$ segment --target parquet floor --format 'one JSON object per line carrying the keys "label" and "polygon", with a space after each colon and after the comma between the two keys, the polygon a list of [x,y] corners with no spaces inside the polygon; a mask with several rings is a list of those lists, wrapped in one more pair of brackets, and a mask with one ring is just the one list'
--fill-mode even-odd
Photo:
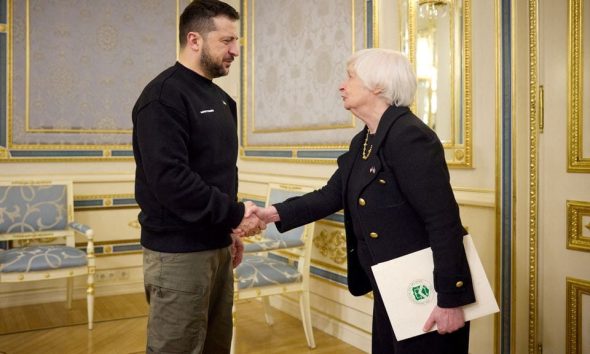
{"label": "parquet floor", "polygon": [[[137,311],[141,311],[142,304],[138,304],[138,294],[107,297],[96,303],[95,313],[108,313],[105,319],[95,323],[94,329],[90,332],[85,324],[60,325],[52,328],[31,330],[21,328],[18,333],[0,335],[0,354],[76,354],[80,353],[105,354],[133,354],[145,352],[146,330],[147,317],[143,315],[137,316]],[[262,304],[257,301],[239,302],[237,309],[238,315],[236,349],[236,354],[312,353],[316,354],[341,353],[359,354],[363,352],[315,328],[314,333],[317,347],[312,350],[308,349],[300,320],[279,311],[274,311],[275,325],[269,326],[265,323]],[[0,328],[23,322],[32,325],[46,314],[68,313],[62,302],[5,309],[0,309]],[[85,310],[83,304],[79,306],[74,305],[73,312]],[[70,313],[69,317],[75,319],[81,315]],[[106,309],[100,307],[117,304]],[[123,311],[122,316],[116,311]]]}

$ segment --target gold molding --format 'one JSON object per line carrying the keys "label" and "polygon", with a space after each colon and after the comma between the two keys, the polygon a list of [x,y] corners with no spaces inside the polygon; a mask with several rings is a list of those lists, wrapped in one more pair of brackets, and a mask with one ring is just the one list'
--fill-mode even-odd
{"label": "gold molding", "polygon": [[99,210],[129,209],[137,209],[140,207],[136,204],[114,204],[114,200],[119,199],[135,199],[134,194],[112,194],[108,195],[78,195],[74,197],[74,202],[78,201],[99,200],[101,201],[101,205],[79,205],[74,208],[79,212],[83,212]]}
{"label": "gold molding", "polygon": [[538,332],[538,247],[538,173],[538,111],[537,106],[539,97],[538,96],[538,0],[529,0],[528,4],[529,16],[529,98],[530,105],[529,112],[529,231],[529,307],[528,350],[529,354],[537,354]]}
{"label": "gold molding", "polygon": [[313,244],[323,256],[328,258],[338,265],[344,264],[347,258],[346,245],[346,239],[343,230],[335,230],[321,229],[319,233],[313,237]]}
{"label": "gold molding", "polygon": [[590,252],[590,237],[583,236],[584,227],[590,228],[589,226],[583,226],[583,216],[590,217],[590,202],[576,201],[568,200],[566,204],[567,206],[567,248],[569,249],[581,251]]}
{"label": "gold molding", "polygon": [[[453,102],[451,108],[451,136],[449,141],[443,142],[447,164],[451,168],[473,168],[472,155],[472,59],[471,0],[462,0],[463,4],[462,11],[462,16],[461,32],[463,35],[463,39],[460,52],[463,57],[461,72],[461,78],[462,82],[459,86],[463,90],[461,103],[463,107],[463,115],[457,119],[457,108]],[[417,6],[418,2],[408,0],[407,8],[402,8],[400,13],[407,13],[407,35],[408,58],[415,68],[416,64],[416,47],[417,25],[416,19],[418,15]],[[456,125],[458,121],[463,122],[463,142],[458,144],[457,129]],[[455,44],[454,29],[456,25],[453,16],[450,21],[451,33],[450,43],[454,48]],[[451,101],[454,102],[455,91],[456,84],[454,78],[454,73],[455,67],[453,64],[451,68],[452,84],[453,90],[451,94]],[[455,11],[456,6],[454,2],[451,3],[451,12]],[[412,105],[412,110],[415,111],[416,101]],[[400,28],[400,33],[404,33],[404,29]],[[452,50],[452,57],[456,51]],[[403,27],[403,21],[399,22]],[[456,60],[450,59],[452,63]]]}
{"label": "gold molding", "polygon": [[566,277],[566,285],[567,289],[566,294],[566,354],[580,354],[583,352],[582,347],[582,317],[583,313],[582,304],[582,295],[590,296],[590,281]]}
{"label": "gold molding", "polygon": [[[379,0],[373,0],[372,13],[373,18],[372,25],[372,39],[373,37],[372,47],[376,47],[375,48],[380,46],[379,29],[379,13],[380,5]],[[365,20],[365,24],[368,23],[368,19],[366,17]],[[366,31],[366,25],[365,27],[364,25],[365,29]],[[365,14],[367,13],[365,10]]]}
{"label": "gold molding", "polygon": [[89,195],[78,195],[74,197],[75,202],[76,201],[83,200],[106,199],[110,199],[111,201],[114,199],[130,199],[134,198],[134,194],[128,193],[130,194],[111,194]]}
{"label": "gold molding", "polygon": [[129,227],[135,229],[141,229],[141,226],[138,220],[136,219],[134,219],[130,221],[129,220],[128,225]]}
{"label": "gold molding", "polygon": [[584,89],[583,85],[584,81],[583,54],[584,54],[583,39],[584,35],[583,30],[583,0],[568,0],[568,51],[569,55],[568,66],[568,117],[567,136],[568,172],[590,173],[590,157],[583,157],[583,134],[584,118],[583,111]]}

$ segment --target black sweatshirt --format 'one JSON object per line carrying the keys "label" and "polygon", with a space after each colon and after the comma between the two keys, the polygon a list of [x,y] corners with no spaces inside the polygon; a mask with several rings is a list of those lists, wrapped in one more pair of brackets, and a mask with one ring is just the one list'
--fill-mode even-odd
{"label": "black sweatshirt", "polygon": [[136,165],[135,197],[141,209],[139,219],[141,226],[141,244],[150,250],[174,253],[191,252],[221,248],[231,245],[230,230],[239,224],[244,214],[244,204],[237,202],[237,169],[236,165],[238,148],[236,103],[231,97],[210,80],[201,76],[177,62],[159,75],[146,86],[133,108],[133,148]]}

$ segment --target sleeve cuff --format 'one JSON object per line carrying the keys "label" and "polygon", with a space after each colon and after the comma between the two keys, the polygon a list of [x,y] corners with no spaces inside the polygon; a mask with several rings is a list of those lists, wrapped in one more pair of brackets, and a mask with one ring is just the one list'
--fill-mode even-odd
{"label": "sleeve cuff", "polygon": [[244,203],[240,202],[238,202],[233,204],[229,213],[228,222],[229,224],[232,229],[237,227],[241,222],[244,216],[245,212],[245,207]]}
{"label": "sleeve cuff", "polygon": [[475,297],[470,275],[461,275],[443,276],[434,272],[434,285],[437,292],[437,305],[442,308],[451,308],[466,305],[475,302]]}

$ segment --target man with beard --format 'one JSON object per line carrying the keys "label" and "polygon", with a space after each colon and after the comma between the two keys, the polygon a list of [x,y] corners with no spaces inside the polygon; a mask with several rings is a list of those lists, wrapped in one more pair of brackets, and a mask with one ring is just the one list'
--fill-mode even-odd
{"label": "man with beard", "polygon": [[251,202],[241,203],[237,201],[237,155],[238,147],[236,102],[211,80],[228,74],[231,63],[239,54],[239,48],[236,23],[239,18],[237,11],[227,4],[216,0],[195,0],[180,15],[179,28],[180,54],[175,65],[165,70],[146,86],[133,108],[133,148],[136,166],[135,197],[140,207],[141,241],[144,251],[144,281],[147,300],[150,306],[148,326],[147,353],[230,353],[232,326],[233,280],[232,269],[241,261],[243,246],[239,238],[231,235],[232,228],[240,228],[250,236],[266,226],[252,212],[255,206]]}

